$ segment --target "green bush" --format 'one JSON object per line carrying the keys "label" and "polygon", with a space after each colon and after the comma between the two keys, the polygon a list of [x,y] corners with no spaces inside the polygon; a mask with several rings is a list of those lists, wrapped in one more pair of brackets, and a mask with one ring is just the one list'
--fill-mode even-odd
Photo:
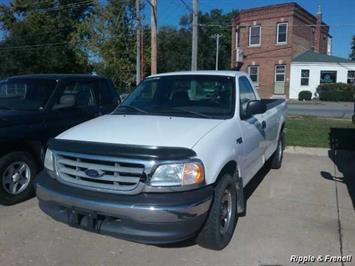
{"label": "green bush", "polygon": [[347,84],[343,83],[329,83],[327,84],[320,84],[317,89],[317,92],[321,101],[353,101],[354,93],[355,89],[354,85]]}
{"label": "green bush", "polygon": [[312,93],[311,91],[303,90],[302,92],[301,90],[298,96],[298,100],[301,101],[310,101],[312,98]]}

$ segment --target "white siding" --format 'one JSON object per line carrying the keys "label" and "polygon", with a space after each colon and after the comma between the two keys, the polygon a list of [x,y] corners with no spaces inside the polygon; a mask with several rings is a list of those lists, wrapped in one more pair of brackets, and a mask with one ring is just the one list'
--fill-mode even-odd
{"label": "white siding", "polygon": [[[293,62],[291,63],[290,82],[290,94],[289,98],[294,99],[298,99],[298,95],[300,91],[305,90],[311,91],[313,93],[313,97],[316,89],[320,83],[320,71],[337,71],[337,82],[347,83],[347,76],[349,70],[355,70],[355,63],[309,63]],[[310,70],[309,82],[309,86],[301,86],[301,69]]]}

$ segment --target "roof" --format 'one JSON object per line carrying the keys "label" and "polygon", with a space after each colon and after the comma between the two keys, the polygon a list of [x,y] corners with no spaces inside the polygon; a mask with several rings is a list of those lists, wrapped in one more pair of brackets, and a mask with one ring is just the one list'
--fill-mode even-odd
{"label": "roof", "polygon": [[355,61],[335,56],[330,56],[325,54],[317,53],[311,50],[309,50],[295,57],[292,61],[293,62],[317,62],[336,63],[354,63],[355,65]]}
{"label": "roof", "polygon": [[245,73],[244,72],[236,71],[225,71],[207,70],[202,70],[198,71],[187,71],[171,72],[158,74],[152,75],[146,78],[158,77],[162,76],[181,75],[210,75],[229,76],[235,77],[238,76],[245,75]]}
{"label": "roof", "polygon": [[20,75],[14,76],[9,77],[9,79],[16,78],[27,78],[46,79],[56,79],[75,78],[103,78],[101,77],[96,75],[88,74],[28,74],[24,75]]}

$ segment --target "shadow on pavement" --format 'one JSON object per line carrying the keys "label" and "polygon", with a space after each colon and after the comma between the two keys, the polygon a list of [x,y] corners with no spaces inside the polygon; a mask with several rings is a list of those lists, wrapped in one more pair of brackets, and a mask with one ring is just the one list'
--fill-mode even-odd
{"label": "shadow on pavement", "polygon": [[346,184],[350,197],[352,201],[353,208],[355,209],[355,129],[349,128],[331,128],[329,135],[330,147],[328,154],[329,158],[333,161],[338,170],[342,173],[342,177],[333,176],[333,175],[327,172],[322,171],[321,174],[323,178],[337,182],[341,182]]}

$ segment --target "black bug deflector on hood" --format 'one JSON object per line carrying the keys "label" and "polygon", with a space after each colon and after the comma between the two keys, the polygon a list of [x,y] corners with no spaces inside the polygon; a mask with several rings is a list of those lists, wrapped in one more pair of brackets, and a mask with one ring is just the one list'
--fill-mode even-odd
{"label": "black bug deflector on hood", "polygon": [[69,152],[97,155],[114,156],[120,157],[135,158],[145,159],[162,160],[179,160],[188,159],[196,156],[196,153],[192,150],[187,148],[175,147],[165,147],[147,146],[120,144],[115,144],[96,142],[82,141],[70,140],[56,139],[52,139],[48,142],[48,146],[51,150]]}

